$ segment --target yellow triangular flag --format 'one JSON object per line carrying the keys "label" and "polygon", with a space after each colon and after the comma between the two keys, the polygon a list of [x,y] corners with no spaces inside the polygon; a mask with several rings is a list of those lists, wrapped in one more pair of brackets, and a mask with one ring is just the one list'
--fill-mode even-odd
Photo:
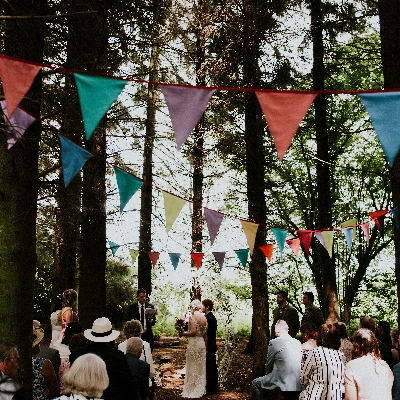
{"label": "yellow triangular flag", "polygon": [[240,220],[242,225],[243,230],[246,236],[250,252],[250,255],[252,255],[257,232],[259,224],[254,223],[248,221]]}
{"label": "yellow triangular flag", "polygon": [[324,240],[325,245],[327,250],[330,257],[331,258],[332,258],[333,240],[333,235],[334,231],[322,231],[321,233]]}
{"label": "yellow triangular flag", "polygon": [[132,263],[133,264],[134,264],[139,253],[139,250],[137,250],[129,249],[130,255],[131,255]]}
{"label": "yellow triangular flag", "polygon": [[166,221],[166,229],[167,233],[168,233],[183,207],[187,202],[185,200],[174,195],[170,194],[166,192],[163,192],[164,201],[164,205]]}
{"label": "yellow triangular flag", "polygon": [[353,230],[352,237],[354,241],[356,238],[356,229],[355,229],[357,224],[357,220],[358,219],[355,218],[351,219],[342,223],[341,226],[344,227],[353,227]]}

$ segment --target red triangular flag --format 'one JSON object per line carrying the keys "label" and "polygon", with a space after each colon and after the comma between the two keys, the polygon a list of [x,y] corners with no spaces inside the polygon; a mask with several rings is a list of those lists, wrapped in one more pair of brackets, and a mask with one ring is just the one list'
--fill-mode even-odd
{"label": "red triangular flag", "polygon": [[286,242],[289,246],[297,258],[298,256],[299,249],[300,245],[300,239],[298,238],[292,238],[294,239],[290,239],[286,240]]}
{"label": "red triangular flag", "polygon": [[309,250],[313,234],[313,231],[311,230],[298,230],[297,232],[299,236],[300,242],[303,248],[304,252],[307,257],[309,256]]}
{"label": "red triangular flag", "polygon": [[29,62],[18,61],[10,58],[0,57],[0,76],[2,83],[7,106],[8,118],[10,118],[21,101],[30,88],[38,72],[41,70],[42,66],[28,63]]}
{"label": "red triangular flag", "polygon": [[154,268],[159,258],[160,253],[158,252],[148,252],[149,257],[151,261],[153,268]]}
{"label": "red triangular flag", "polygon": [[270,243],[272,244],[267,244],[259,247],[268,260],[269,261],[271,261],[272,257],[273,247],[274,249],[274,243]]}
{"label": "red triangular flag", "polygon": [[204,253],[191,253],[191,257],[195,266],[197,270],[201,267],[203,256],[204,258]]}
{"label": "red triangular flag", "polygon": [[384,235],[384,219],[385,215],[389,212],[386,210],[381,210],[377,211],[368,213],[372,220],[373,219],[375,224],[378,228],[380,233],[380,235],[383,239]]}
{"label": "red triangular flag", "polygon": [[276,92],[262,92],[256,91],[256,94],[275,144],[276,149],[278,153],[279,160],[282,161],[283,157],[296,133],[300,123],[316,97],[316,94],[310,93]]}

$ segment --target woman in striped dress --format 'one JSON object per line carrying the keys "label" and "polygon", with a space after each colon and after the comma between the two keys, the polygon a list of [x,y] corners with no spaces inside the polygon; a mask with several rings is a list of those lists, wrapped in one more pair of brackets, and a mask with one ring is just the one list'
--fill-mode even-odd
{"label": "woman in striped dress", "polygon": [[309,351],[301,372],[300,381],[304,388],[300,395],[299,400],[342,400],[344,392],[344,355],[338,350],[341,343],[339,334],[334,325],[328,324],[323,324],[320,329],[317,340],[318,347]]}

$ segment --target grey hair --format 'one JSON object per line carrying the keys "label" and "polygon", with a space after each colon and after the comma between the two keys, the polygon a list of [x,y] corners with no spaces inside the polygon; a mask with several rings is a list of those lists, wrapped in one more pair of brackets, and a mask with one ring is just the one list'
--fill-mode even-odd
{"label": "grey hair", "polygon": [[131,338],[132,337],[140,337],[143,332],[142,325],[140,321],[138,320],[134,320],[134,319],[127,322],[124,328],[124,334],[127,339]]}
{"label": "grey hair", "polygon": [[287,322],[284,320],[278,320],[275,325],[275,332],[279,331],[280,332],[284,331],[285,332],[287,333],[289,330],[289,328]]}
{"label": "grey hair", "polygon": [[143,346],[143,342],[141,338],[137,337],[132,337],[128,339],[126,347],[126,352],[135,356],[139,356],[141,350]]}
{"label": "grey hair", "polygon": [[200,300],[196,299],[194,300],[190,303],[190,307],[194,309],[194,310],[198,310],[202,309],[202,302],[201,304]]}
{"label": "grey hair", "polygon": [[16,355],[17,351],[18,351],[16,346],[13,343],[1,340],[0,341],[0,362],[2,362],[6,359],[4,358],[14,358]]}
{"label": "grey hair", "polygon": [[88,353],[79,357],[74,361],[66,375],[65,379],[67,391],[69,393],[78,394],[87,397],[91,397],[100,398],[103,394],[104,390],[109,386],[109,378],[108,376],[105,362],[98,356],[92,353]]}

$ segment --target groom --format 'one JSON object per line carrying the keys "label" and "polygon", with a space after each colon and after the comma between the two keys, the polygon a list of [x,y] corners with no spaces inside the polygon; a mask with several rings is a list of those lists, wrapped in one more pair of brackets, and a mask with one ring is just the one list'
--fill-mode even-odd
{"label": "groom", "polygon": [[142,323],[143,331],[141,336],[142,340],[146,341],[150,344],[151,350],[153,350],[154,340],[152,329],[152,326],[156,323],[156,319],[155,314],[145,314],[146,308],[150,308],[154,309],[154,306],[146,302],[146,298],[147,294],[145,289],[141,288],[137,290],[137,302],[131,305],[128,310],[128,321],[133,319],[138,320]]}
{"label": "groom", "polygon": [[204,312],[207,320],[208,325],[207,332],[206,365],[206,390],[207,394],[211,394],[215,393],[219,391],[218,378],[218,371],[216,358],[217,346],[216,339],[217,325],[217,321],[215,317],[212,312],[213,308],[213,303],[211,299],[206,299],[202,301],[203,309],[202,311]]}

